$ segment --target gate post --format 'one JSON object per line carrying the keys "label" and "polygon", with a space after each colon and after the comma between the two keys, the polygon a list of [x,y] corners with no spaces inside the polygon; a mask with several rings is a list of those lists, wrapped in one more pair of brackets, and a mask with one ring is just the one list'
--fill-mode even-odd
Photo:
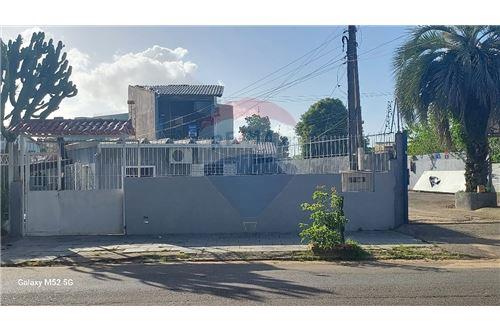
{"label": "gate post", "polygon": [[10,226],[10,235],[14,237],[21,237],[23,234],[23,222],[24,218],[23,199],[23,184],[21,178],[21,165],[20,160],[22,144],[19,143],[23,141],[20,138],[17,143],[8,142],[9,147],[9,168],[8,172],[9,176],[9,185],[8,189],[9,193],[8,198],[9,222]]}
{"label": "gate post", "polygon": [[397,132],[395,135],[396,157],[397,161],[397,167],[395,171],[396,182],[395,197],[395,218],[396,226],[408,223],[408,186],[409,180],[407,150],[407,131]]}

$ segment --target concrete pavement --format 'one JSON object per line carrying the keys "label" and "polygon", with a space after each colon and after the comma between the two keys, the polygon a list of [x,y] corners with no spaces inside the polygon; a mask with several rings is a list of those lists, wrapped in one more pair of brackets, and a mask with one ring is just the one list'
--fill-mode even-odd
{"label": "concrete pavement", "polygon": [[495,222],[475,221],[477,222],[459,223],[411,223],[400,227],[397,230],[408,235],[436,245],[447,251],[474,257],[495,259],[500,257],[500,222]]}
{"label": "concrete pavement", "polygon": [[500,305],[500,270],[498,261],[485,260],[447,261],[399,261],[393,261],[330,263],[332,262],[248,262],[133,264],[42,267],[1,267],[2,305]]}
{"label": "concrete pavement", "polygon": [[[306,250],[308,246],[301,244],[297,234],[215,234],[213,235],[174,235],[152,236],[81,236],[47,237],[27,237],[2,244],[1,260],[3,264],[19,264],[29,261],[50,262],[55,260],[66,259],[79,262],[84,262],[94,258],[105,259],[119,259],[141,255],[171,255],[193,254],[216,260],[241,258],[252,255],[254,259],[269,259],[278,258],[283,254]],[[372,247],[390,247],[399,245],[428,246],[422,242],[410,236],[393,231],[363,231],[348,233],[347,237],[355,240],[365,246]]]}
{"label": "concrete pavement", "polygon": [[437,193],[409,192],[409,215],[410,223],[399,227],[397,231],[438,246],[447,251],[475,257],[488,258],[500,258],[500,207],[492,208],[484,208],[473,211],[467,211],[454,208],[454,195]]}
{"label": "concrete pavement", "polygon": [[499,202],[499,207],[488,207],[479,209],[472,211],[455,208],[454,194],[434,193],[417,192],[409,191],[409,220],[415,223],[452,223],[487,222],[500,222],[500,196],[498,196]]}

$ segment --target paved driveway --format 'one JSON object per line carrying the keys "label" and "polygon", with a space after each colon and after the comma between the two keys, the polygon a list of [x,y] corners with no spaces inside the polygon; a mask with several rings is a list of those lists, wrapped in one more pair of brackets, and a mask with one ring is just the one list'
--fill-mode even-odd
{"label": "paved driveway", "polygon": [[427,242],[437,244],[450,251],[487,258],[500,258],[500,207],[494,208],[485,208],[474,211],[467,211],[454,208],[454,196],[447,194],[409,192],[409,215],[410,223],[399,228],[397,230]]}

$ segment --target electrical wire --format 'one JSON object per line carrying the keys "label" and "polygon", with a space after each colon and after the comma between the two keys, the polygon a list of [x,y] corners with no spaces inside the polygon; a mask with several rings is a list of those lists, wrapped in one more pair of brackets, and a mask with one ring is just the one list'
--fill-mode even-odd
{"label": "electrical wire", "polygon": [[[175,121],[183,118],[193,114],[201,112],[211,107],[211,105],[206,107],[190,113],[174,118],[162,123],[158,124],[159,126],[169,123],[175,122]],[[307,65],[315,61],[329,53],[330,53],[334,50],[331,50],[326,53],[322,54],[322,55],[307,62],[306,65]],[[339,34],[329,39],[313,50],[314,51],[323,46],[326,42],[330,41],[340,35]],[[255,100],[264,95],[270,92],[268,90],[256,97],[249,100]],[[285,88],[289,85],[282,85],[278,87],[270,90],[271,91],[276,90],[281,88]],[[163,131],[174,128],[179,126],[174,126],[170,128],[166,128],[156,131],[158,132]],[[279,78],[291,72],[287,72],[277,78]],[[230,95],[226,100],[232,97],[234,97]],[[146,133],[143,135],[147,135],[152,133]],[[310,50],[306,55],[312,52]],[[206,117],[201,117],[198,119],[202,119]],[[250,90],[250,91],[256,89],[257,87]],[[320,70],[324,65],[319,68]],[[268,82],[277,80],[275,79]],[[303,79],[303,77],[299,79]],[[294,83],[294,81],[291,82]],[[282,66],[285,67],[287,66]]]}
{"label": "electrical wire", "polygon": [[[266,96],[265,100],[257,103],[246,111],[245,114],[264,102],[278,92],[296,85],[321,75],[335,68],[330,68],[328,67],[345,58],[346,57],[327,62],[309,73],[293,81],[286,83],[287,79],[296,75],[296,73],[307,65],[332,52],[333,50],[327,52],[318,57],[311,59],[321,49],[337,36],[335,36],[328,39],[317,47],[291,62],[283,66],[260,79],[255,81],[232,94],[234,94],[244,91],[248,88],[253,86],[263,80],[270,77],[293,64],[310,55],[308,59],[298,67],[280,76],[289,75],[279,86],[263,92],[249,100],[256,100],[263,96]],[[408,35],[400,35],[400,36],[378,45],[366,51],[359,54],[357,58],[364,55],[400,39]],[[206,117],[201,117],[187,122],[155,131],[155,133],[158,132],[170,130],[199,120]],[[203,108],[196,111],[170,120],[164,123],[160,123],[159,125],[176,121],[192,114],[201,112],[207,108]],[[330,97],[337,88],[344,94],[347,95],[345,91],[339,87],[337,82],[337,84],[332,91]],[[264,83],[266,84],[274,81],[278,78],[276,78]],[[253,88],[248,91],[252,91],[256,89],[256,87]],[[257,87],[263,86],[262,84]]]}

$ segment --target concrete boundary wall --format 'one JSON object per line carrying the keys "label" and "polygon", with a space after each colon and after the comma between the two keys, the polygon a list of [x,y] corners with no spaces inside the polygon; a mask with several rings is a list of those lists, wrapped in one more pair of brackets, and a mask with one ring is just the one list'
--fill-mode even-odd
{"label": "concrete boundary wall", "polygon": [[184,234],[260,232],[290,233],[299,231],[299,222],[308,222],[306,213],[301,210],[300,203],[312,201],[311,196],[317,186],[335,187],[344,198],[344,209],[349,220],[346,230],[387,230],[407,222],[407,202],[408,176],[405,133],[399,133],[395,135],[396,145],[396,159],[390,160],[388,171],[374,173],[374,190],[366,192],[342,192],[342,174],[286,174],[190,177],[192,176],[124,178],[124,190],[50,191],[28,191],[24,205],[27,213],[22,235],[34,236],[55,235],[98,235],[127,233],[131,235],[152,234]]}
{"label": "concrete boundary wall", "polygon": [[[329,175],[283,175],[180,177],[146,178],[126,178],[124,192],[126,230],[127,234],[204,233],[239,233],[247,231],[264,232],[297,232],[299,222],[307,222],[307,216],[298,206],[303,202],[310,202],[313,191],[319,185],[341,189],[341,174]],[[404,220],[396,215],[397,200],[396,179],[393,172],[375,173],[375,192],[353,192],[341,193],[345,199],[345,213],[350,220],[346,230],[383,230],[395,227]]]}
{"label": "concrete boundary wall", "polygon": [[29,191],[27,195],[27,201],[28,211],[25,229],[25,235],[30,236],[69,235],[92,235],[123,234],[123,192],[120,190],[93,190],[91,191]]}
{"label": "concrete boundary wall", "polygon": [[[413,166],[413,170],[410,170],[409,175],[409,190],[420,190],[415,186],[422,176],[427,171],[437,171],[437,174],[444,171],[460,171],[465,172],[465,166],[464,157],[462,157],[457,153],[450,153],[446,159],[446,153],[438,153],[430,155],[423,155],[413,156],[408,158],[408,165]],[[492,187],[496,192],[500,192],[500,163],[492,163]],[[465,187],[465,183],[463,180],[463,184],[455,184],[456,186]],[[435,157],[439,155],[439,159]],[[441,192],[438,189],[437,192]]]}
{"label": "concrete boundary wall", "polygon": [[[410,170],[410,176],[409,183],[410,189],[413,189],[416,184],[419,180],[425,171],[465,171],[465,163],[463,159],[457,154],[452,153],[448,155],[448,159],[444,157],[447,156],[443,153],[439,153],[431,155],[420,155],[407,158],[409,167],[413,164],[413,170]],[[437,155],[440,158],[436,158]]]}

